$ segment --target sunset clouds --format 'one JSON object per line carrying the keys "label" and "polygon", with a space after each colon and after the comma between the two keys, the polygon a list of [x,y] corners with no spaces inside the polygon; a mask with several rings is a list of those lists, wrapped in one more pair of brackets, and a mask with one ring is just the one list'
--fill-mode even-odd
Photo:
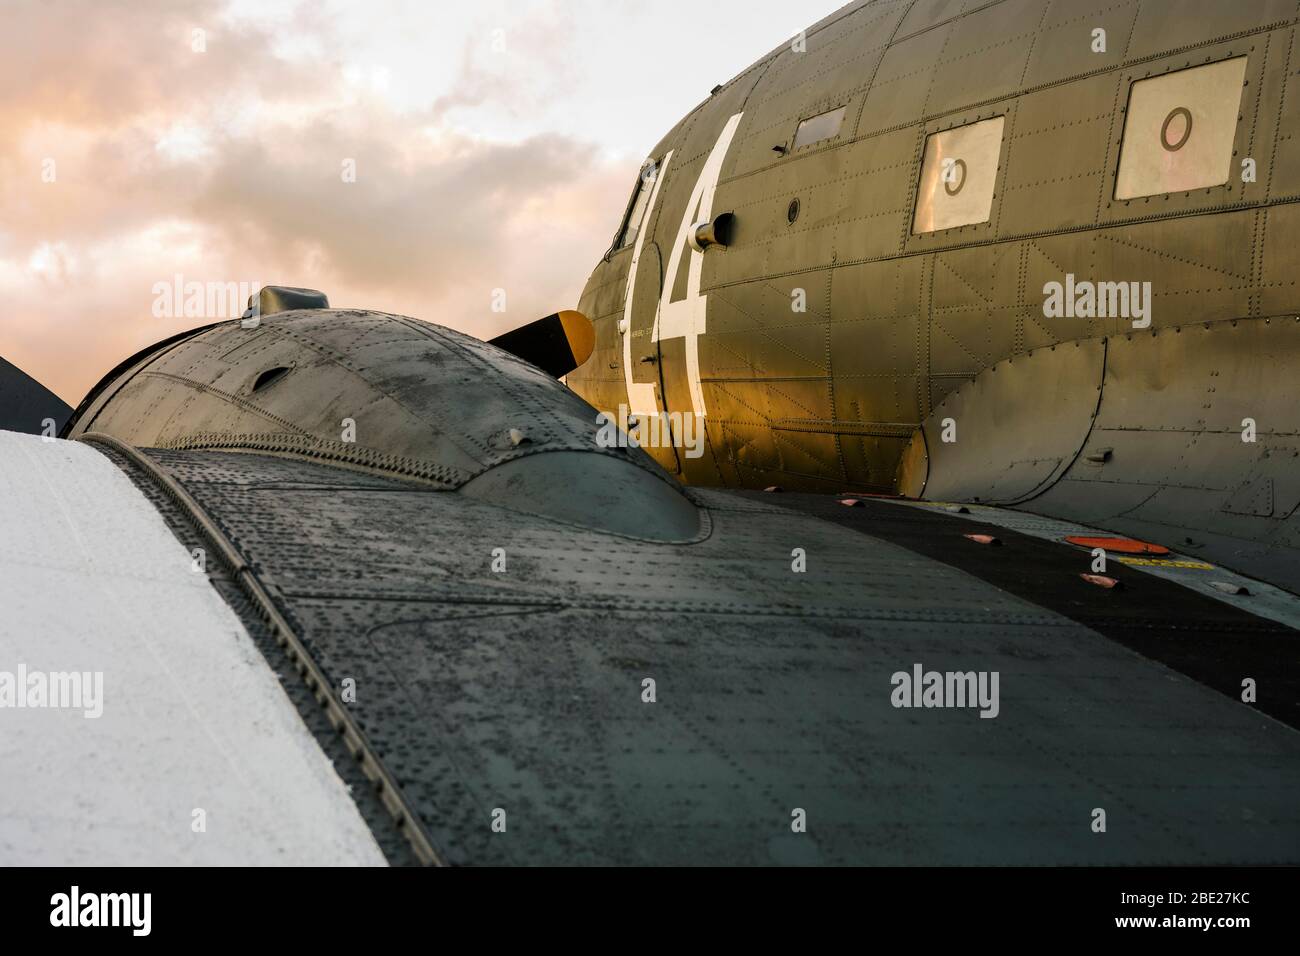
{"label": "sunset clouds", "polygon": [[[201,320],[153,315],[154,285],[180,275],[197,282],[250,282],[319,287],[335,305],[401,312],[486,336],[574,303],[591,268],[608,245],[643,155],[671,124],[706,95],[711,84],[691,75],[689,49],[673,60],[681,66],[656,76],[648,43],[679,44],[683,16],[733,24],[732,72],[836,4],[817,4],[793,20],[782,3],[731,3],[702,14],[683,2],[653,7],[567,0],[550,3],[304,3],[270,0],[10,0],[0,13],[0,353],[74,404],[104,371],[130,353]],[[507,313],[491,312],[492,289],[507,290]]]}

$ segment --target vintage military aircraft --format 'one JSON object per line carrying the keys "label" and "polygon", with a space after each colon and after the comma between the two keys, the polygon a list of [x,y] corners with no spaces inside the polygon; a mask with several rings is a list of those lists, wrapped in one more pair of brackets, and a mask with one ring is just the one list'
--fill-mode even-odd
{"label": "vintage military aircraft", "polygon": [[650,152],[612,242],[576,306],[486,342],[414,318],[335,308],[311,289],[263,288],[246,315],[164,340],[116,367],[71,412],[11,366],[1,366],[5,624],[0,671],[2,862],[677,863],[1300,863],[1300,597],[1300,408],[1292,391],[1300,361],[1300,80],[1294,79],[1296,8],[1291,0],[877,0],[848,4],[715,89]]}

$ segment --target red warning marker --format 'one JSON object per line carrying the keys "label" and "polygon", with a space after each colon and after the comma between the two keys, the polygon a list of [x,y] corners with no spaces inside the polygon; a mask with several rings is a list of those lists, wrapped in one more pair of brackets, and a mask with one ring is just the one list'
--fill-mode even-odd
{"label": "red warning marker", "polygon": [[1121,582],[1115,578],[1099,574],[1081,573],[1080,577],[1089,583],[1101,587],[1111,589],[1121,586]]}
{"label": "red warning marker", "polygon": [[984,545],[1000,546],[1002,542],[997,537],[985,534],[964,534],[963,537]]}
{"label": "red warning marker", "polygon": [[1063,539],[1069,543],[1088,549],[1101,548],[1109,552],[1133,554],[1166,555],[1170,553],[1167,547],[1129,538],[1115,537],[1067,536]]}
{"label": "red warning marker", "polygon": [[862,500],[855,498],[845,498],[839,500],[839,503],[844,506],[851,507],[864,507],[864,503]]}

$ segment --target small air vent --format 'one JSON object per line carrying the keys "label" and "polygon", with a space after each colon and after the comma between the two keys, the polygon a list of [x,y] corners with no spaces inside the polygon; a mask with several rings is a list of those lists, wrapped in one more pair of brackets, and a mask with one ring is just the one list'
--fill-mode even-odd
{"label": "small air vent", "polygon": [[265,389],[281,379],[290,372],[290,367],[275,367],[266,370],[259,374],[253,385],[252,390],[255,393]]}

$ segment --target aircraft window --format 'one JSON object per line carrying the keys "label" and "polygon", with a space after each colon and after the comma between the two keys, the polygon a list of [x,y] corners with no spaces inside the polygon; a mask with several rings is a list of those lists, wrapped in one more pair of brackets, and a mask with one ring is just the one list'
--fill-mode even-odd
{"label": "aircraft window", "polygon": [[1005,117],[1001,116],[932,134],[926,140],[912,231],[918,234],[988,221],[990,216]]}
{"label": "aircraft window", "polygon": [[1247,58],[1236,58],[1137,81],[1131,87],[1114,198],[1120,200],[1226,184],[1231,174],[1233,145],[1242,95]]}
{"label": "aircraft window", "polygon": [[793,148],[797,149],[828,138],[836,136],[839,132],[847,107],[841,107],[812,117],[800,122],[795,135]]}
{"label": "aircraft window", "polygon": [[642,167],[633,199],[619,240],[615,245],[615,249],[622,249],[634,243],[642,227],[649,200],[657,175],[657,164],[650,160]]}

